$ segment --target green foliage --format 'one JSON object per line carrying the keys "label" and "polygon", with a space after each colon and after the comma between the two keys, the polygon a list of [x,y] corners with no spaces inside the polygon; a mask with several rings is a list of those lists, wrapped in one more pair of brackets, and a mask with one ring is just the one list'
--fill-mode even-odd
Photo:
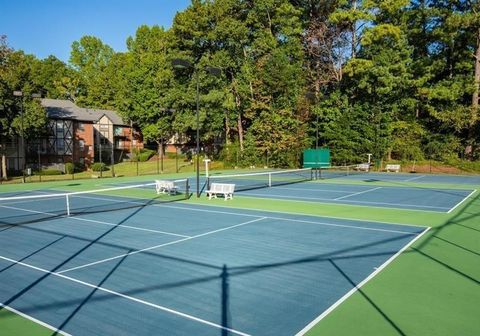
{"label": "green foliage", "polygon": [[97,172],[103,171],[107,171],[108,169],[104,162],[97,162],[95,164],[94,162],[91,166],[92,171]]}
{"label": "green foliage", "polygon": [[147,161],[156,154],[156,151],[149,149],[143,149],[139,150],[134,150],[133,154],[132,161],[137,162],[137,161],[141,162],[145,162]]}
{"label": "green foliage", "polygon": [[418,123],[412,122],[398,121],[391,124],[393,129],[392,134],[393,140],[391,144],[392,158],[398,160],[416,160],[418,161],[423,159],[423,154],[421,146],[422,139],[425,134],[425,130]]}
{"label": "green foliage", "polygon": [[62,175],[63,173],[62,171],[55,169],[43,169],[35,174],[44,176],[43,175],[47,176],[52,175]]}
{"label": "green foliage", "polygon": [[73,174],[75,171],[75,165],[73,163],[69,162],[68,162],[66,163],[65,164],[65,172],[68,174]]}
{"label": "green foliage", "polygon": [[[306,1],[270,0],[257,1],[215,0],[193,2],[187,9],[177,14],[170,29],[154,26],[139,26],[134,36],[127,38],[127,52],[116,53],[98,38],[86,35],[73,43],[69,67],[54,57],[40,60],[8,47],[4,36],[0,40],[0,118],[0,141],[21,133],[20,101],[12,98],[11,92],[20,89],[25,92],[23,121],[25,134],[36,138],[44,128],[46,118],[40,106],[29,98],[30,93],[40,91],[51,98],[72,98],[82,106],[114,109],[141,129],[145,141],[159,145],[179,134],[183,143],[193,143],[198,126],[203,148],[223,146],[220,155],[228,166],[259,166],[288,167],[299,166],[300,152],[314,144],[318,127],[320,145],[330,147],[335,164],[364,162],[369,152],[377,159],[418,160],[424,158],[452,160],[473,149],[470,158],[475,158],[480,144],[479,112],[473,101],[479,86],[475,79],[474,53],[479,47],[479,6],[477,2],[428,0],[384,0],[311,2]],[[171,60],[179,57],[192,63],[192,68],[174,70]],[[134,154],[133,160],[146,161],[154,154],[154,150]],[[208,65],[221,68],[221,75],[215,78],[207,70]],[[317,101],[306,103],[305,92],[314,92]],[[197,88],[199,125],[197,126]]]}

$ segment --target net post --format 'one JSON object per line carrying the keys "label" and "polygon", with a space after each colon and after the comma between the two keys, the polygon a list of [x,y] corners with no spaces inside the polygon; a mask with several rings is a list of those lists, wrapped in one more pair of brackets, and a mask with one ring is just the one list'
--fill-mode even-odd
{"label": "net post", "polygon": [[186,181],[186,185],[185,186],[186,190],[185,195],[185,199],[189,199],[190,195],[189,186],[189,180],[187,177]]}
{"label": "net post", "polygon": [[271,187],[272,185],[272,175],[270,172],[268,175],[268,186]]}
{"label": "net post", "polygon": [[70,208],[69,195],[67,194],[65,195],[66,199],[66,202],[67,216],[70,216]]}

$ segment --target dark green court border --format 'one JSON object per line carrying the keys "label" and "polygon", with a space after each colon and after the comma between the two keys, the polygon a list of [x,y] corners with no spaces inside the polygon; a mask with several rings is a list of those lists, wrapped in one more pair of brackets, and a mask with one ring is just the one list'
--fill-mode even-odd
{"label": "dark green court border", "polygon": [[[442,213],[424,213],[405,210],[383,209],[354,206],[307,203],[237,197],[232,201],[198,199],[193,198],[187,202],[216,206],[307,214],[322,216],[427,226],[432,227],[424,236],[397,258],[386,268],[309,331],[307,335],[445,335],[480,335],[480,325],[478,318],[480,314],[480,258],[480,196],[477,191],[472,197],[450,214]],[[5,309],[0,309],[0,335],[52,335],[54,332],[9,312]],[[92,189],[100,183],[112,183],[118,179],[74,181],[64,181],[48,183],[0,186],[0,192],[42,189],[81,190]],[[409,182],[407,186],[461,189],[465,187],[461,185],[416,185]],[[127,179],[131,181],[151,181],[152,177],[143,176],[138,179]],[[331,180],[325,183],[347,182],[338,180]],[[398,183],[378,183],[382,185],[398,185]]]}

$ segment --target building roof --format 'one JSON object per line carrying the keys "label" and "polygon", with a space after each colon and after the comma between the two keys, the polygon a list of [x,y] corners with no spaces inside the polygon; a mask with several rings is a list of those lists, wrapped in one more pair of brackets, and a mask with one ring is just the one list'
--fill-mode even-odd
{"label": "building roof", "polygon": [[84,108],[79,107],[69,100],[49,99],[41,99],[41,104],[46,110],[48,117],[52,119],[69,119],[81,121],[87,121],[96,122],[104,115],[110,119],[114,125],[127,125],[115,111]]}

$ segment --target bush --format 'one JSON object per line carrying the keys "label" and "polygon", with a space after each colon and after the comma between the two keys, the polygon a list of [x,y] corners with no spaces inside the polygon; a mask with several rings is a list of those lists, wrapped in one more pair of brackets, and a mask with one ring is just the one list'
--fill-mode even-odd
{"label": "bush", "polygon": [[75,167],[73,163],[69,162],[68,161],[65,165],[65,173],[69,174],[73,174],[75,171]]}
{"label": "bush", "polygon": [[62,171],[55,169],[44,169],[37,173],[39,175],[62,175],[63,173]]}
{"label": "bush", "polygon": [[93,172],[107,171],[108,169],[105,164],[105,163],[98,162],[93,164],[92,164],[91,168]]}
{"label": "bush", "polygon": [[145,162],[149,160],[154,154],[155,156],[156,151],[148,149],[143,149],[139,150],[135,150],[133,151],[132,160],[133,162],[137,162],[137,161],[141,162]]}
{"label": "bush", "polygon": [[78,162],[76,162],[75,165],[74,170],[75,168],[75,172],[80,172],[85,171],[86,167],[85,168],[85,164],[82,164]]}

